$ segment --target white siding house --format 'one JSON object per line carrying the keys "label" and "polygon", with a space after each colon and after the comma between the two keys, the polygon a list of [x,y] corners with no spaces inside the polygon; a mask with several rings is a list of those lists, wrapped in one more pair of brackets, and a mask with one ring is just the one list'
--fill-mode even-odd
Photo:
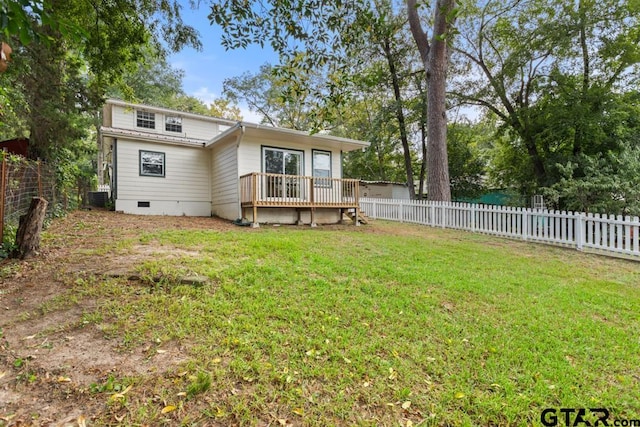
{"label": "white siding house", "polygon": [[110,174],[110,183],[116,211],[138,214],[208,216],[213,215],[228,219],[245,218],[253,223],[328,223],[340,221],[345,210],[358,210],[358,181],[342,179],[341,153],[368,147],[367,142],[233,121],[109,99],[104,106],[103,116],[101,160]]}

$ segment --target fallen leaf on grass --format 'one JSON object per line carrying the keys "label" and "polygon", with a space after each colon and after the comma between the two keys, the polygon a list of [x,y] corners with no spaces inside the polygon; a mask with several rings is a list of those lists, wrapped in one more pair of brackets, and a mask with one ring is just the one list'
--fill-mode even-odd
{"label": "fallen leaf on grass", "polygon": [[174,411],[178,408],[177,407],[173,405],[166,405],[161,411],[162,414],[166,414]]}
{"label": "fallen leaf on grass", "polygon": [[131,390],[132,386],[133,385],[129,385],[121,392],[115,393],[111,396],[110,397],[111,400],[120,400],[124,399],[126,393],[127,393]]}
{"label": "fallen leaf on grass", "polygon": [[1,379],[6,375],[6,371],[0,371],[0,379]]}
{"label": "fallen leaf on grass", "polygon": [[303,416],[304,414],[304,409],[302,408],[295,408],[294,410],[293,408],[293,413],[297,414],[295,415]]}
{"label": "fallen leaf on grass", "polygon": [[455,395],[456,400],[457,399],[461,399],[465,397],[466,396],[465,394],[461,392],[457,392]]}
{"label": "fallen leaf on grass", "polygon": [[78,427],[86,427],[86,419],[84,415],[80,415],[77,419]]}
{"label": "fallen leaf on grass", "polygon": [[406,402],[402,403],[401,407],[405,410],[409,409],[411,405],[411,401],[404,401]]}
{"label": "fallen leaf on grass", "polygon": [[71,379],[68,377],[59,376],[57,380],[58,383],[67,383],[71,382]]}
{"label": "fallen leaf on grass", "polygon": [[388,377],[389,380],[393,380],[397,379],[398,375],[396,371],[392,368],[389,368],[389,371],[390,375]]}

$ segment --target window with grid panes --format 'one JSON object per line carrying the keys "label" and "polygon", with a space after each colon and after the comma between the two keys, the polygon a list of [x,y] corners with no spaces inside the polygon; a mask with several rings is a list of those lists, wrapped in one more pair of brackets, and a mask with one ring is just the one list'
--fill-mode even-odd
{"label": "window with grid panes", "polygon": [[155,113],[144,111],[137,110],[136,119],[136,126],[140,128],[155,129]]}

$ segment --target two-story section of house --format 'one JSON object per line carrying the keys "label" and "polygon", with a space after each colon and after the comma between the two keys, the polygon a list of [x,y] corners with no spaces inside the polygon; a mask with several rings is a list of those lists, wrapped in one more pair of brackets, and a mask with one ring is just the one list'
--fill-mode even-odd
{"label": "two-story section of house", "polygon": [[110,99],[104,106],[103,117],[101,155],[109,179],[116,211],[138,214],[205,216],[215,215],[228,219],[244,218],[256,225],[260,222],[279,223],[328,223],[340,221],[345,210],[358,211],[358,181],[342,179],[342,156],[344,152],[368,147],[367,142],[228,120]]}

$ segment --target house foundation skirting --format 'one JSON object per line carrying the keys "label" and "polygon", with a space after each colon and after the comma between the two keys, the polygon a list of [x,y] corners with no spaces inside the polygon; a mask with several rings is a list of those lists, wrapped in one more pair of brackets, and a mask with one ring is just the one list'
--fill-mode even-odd
{"label": "house foundation skirting", "polygon": [[318,224],[336,224],[342,222],[342,209],[338,208],[293,207],[254,207],[248,206],[242,208],[243,214],[243,218],[254,224],[262,223],[265,224],[288,224],[309,225],[314,226]]}

